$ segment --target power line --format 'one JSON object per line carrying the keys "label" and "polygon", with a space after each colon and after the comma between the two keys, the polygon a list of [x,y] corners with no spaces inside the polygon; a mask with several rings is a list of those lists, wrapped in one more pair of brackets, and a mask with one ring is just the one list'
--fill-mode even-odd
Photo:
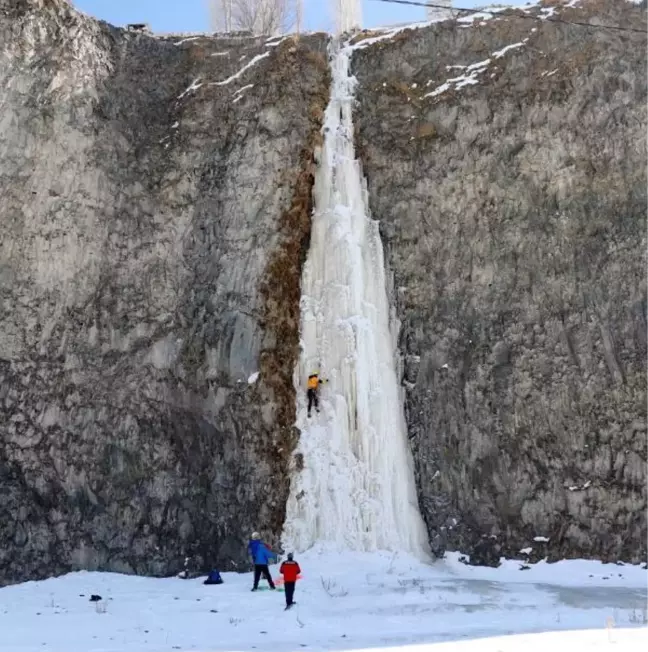
{"label": "power line", "polygon": [[[593,29],[604,29],[627,32],[631,32],[647,34],[647,30],[613,25],[598,25],[576,21],[569,21],[558,18],[516,13],[515,17],[519,18],[558,23],[581,26]],[[442,9],[446,11],[451,11],[462,12],[470,14],[488,14],[501,17],[502,13],[486,9],[475,9],[452,7],[425,2],[421,2],[414,0],[374,0],[373,1],[398,4]],[[512,10],[516,7],[510,7]]]}

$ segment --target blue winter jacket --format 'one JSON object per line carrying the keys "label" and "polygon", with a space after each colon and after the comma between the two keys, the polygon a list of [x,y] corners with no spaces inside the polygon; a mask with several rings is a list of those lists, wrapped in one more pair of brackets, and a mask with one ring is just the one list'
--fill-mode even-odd
{"label": "blue winter jacket", "polygon": [[247,551],[248,549],[248,553],[251,557],[255,557],[256,551],[261,542],[260,540],[250,539],[249,541]]}
{"label": "blue winter jacket", "polygon": [[267,565],[272,560],[276,558],[276,555],[262,542],[258,540],[250,540],[248,546],[248,552],[252,557],[255,565]]}

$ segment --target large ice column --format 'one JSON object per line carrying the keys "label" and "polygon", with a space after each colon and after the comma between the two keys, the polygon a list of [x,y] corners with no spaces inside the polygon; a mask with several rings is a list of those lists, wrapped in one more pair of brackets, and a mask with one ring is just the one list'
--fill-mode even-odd
{"label": "large ice column", "polygon": [[[425,558],[427,554],[427,536],[418,507],[395,361],[395,347],[390,328],[383,253],[378,224],[368,214],[366,188],[359,162],[355,159],[352,114],[355,80],[349,72],[351,50],[334,42],[331,47],[332,95],[325,114],[324,139],[314,186],[314,210],[310,249],[302,278],[301,322],[302,354],[294,377],[298,392],[298,425],[301,435],[298,451],[303,457],[303,469],[293,471],[283,541],[285,548],[302,552],[317,543],[328,543],[339,549],[362,550],[404,550]],[[321,387],[321,413],[306,417],[305,387],[308,374],[318,370],[329,382]]]}
{"label": "large ice column", "polygon": [[336,25],[337,33],[341,34],[361,27],[362,23],[362,17],[361,0],[332,0],[333,5],[336,17]]}

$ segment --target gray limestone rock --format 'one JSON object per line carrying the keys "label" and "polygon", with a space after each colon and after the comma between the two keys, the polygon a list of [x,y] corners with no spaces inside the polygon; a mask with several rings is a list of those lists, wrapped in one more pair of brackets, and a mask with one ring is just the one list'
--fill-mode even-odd
{"label": "gray limestone rock", "polygon": [[[161,37],[118,29],[79,14],[64,0],[0,0],[0,584],[83,568],[164,575],[180,571],[189,555],[191,568],[244,568],[246,536],[255,528],[276,545],[284,521],[291,454],[296,443],[293,372],[298,351],[300,276],[309,241],[312,175],[329,82],[323,34],[275,41],[248,37]],[[477,24],[445,22],[379,41],[355,53],[357,149],[367,175],[371,210],[380,223],[389,269],[407,418],[421,506],[435,552],[458,548],[483,565],[532,547],[526,558],[580,556],[637,561],[646,557],[646,289],[645,285],[646,125],[645,35],[520,18],[516,9]],[[646,6],[611,0],[590,0],[557,13],[562,20],[644,27]],[[548,16],[548,5],[525,15]]]}
{"label": "gray limestone rock", "polygon": [[198,567],[242,568],[248,534],[258,529],[275,545],[284,520],[290,455],[295,444],[293,371],[298,349],[299,289],[302,262],[308,245],[312,157],[328,95],[328,72],[323,35],[266,44],[267,38],[163,38],[117,29],[79,14],[63,0],[0,1],[0,519],[0,582],[34,578],[81,568],[157,574],[177,573],[188,554]]}
{"label": "gray limestone rock", "polygon": [[[646,35],[601,29],[521,18],[518,9],[475,24],[448,22],[406,31],[358,50],[352,63],[359,82],[356,130],[374,218],[379,220],[393,283],[393,301],[401,324],[399,340],[409,433],[415,461],[420,504],[436,553],[448,548],[474,553],[486,564],[531,545],[538,556],[641,560],[646,558]],[[645,28],[645,8],[626,2],[594,0],[558,12],[562,20]],[[550,15],[549,6],[531,11],[538,17]]]}

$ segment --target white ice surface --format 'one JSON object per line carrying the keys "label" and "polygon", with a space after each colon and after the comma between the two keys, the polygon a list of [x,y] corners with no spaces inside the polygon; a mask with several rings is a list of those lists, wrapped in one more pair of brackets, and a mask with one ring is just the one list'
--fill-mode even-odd
{"label": "white ice surface", "polygon": [[[352,49],[331,42],[332,91],[324,122],[324,142],[314,183],[314,208],[310,249],[302,277],[301,328],[302,353],[295,374],[298,400],[296,421],[301,434],[298,450],[304,457],[304,470],[293,472],[283,540],[285,548],[301,552],[320,542],[330,542],[340,550],[401,550],[425,557],[427,553],[427,539],[417,502],[399,385],[395,369],[395,343],[390,324],[382,246],[378,223],[368,215],[366,184],[354,152],[353,104],[356,81],[349,72]],[[321,414],[306,415],[305,388],[308,375],[318,370],[329,382],[321,388]]]}
{"label": "white ice surface", "polygon": [[[573,652],[644,652],[647,630],[638,627],[646,618],[646,571],[636,567],[580,561],[539,564],[526,571],[517,570],[520,565],[509,561],[500,569],[466,567],[453,557],[428,566],[408,556],[373,553],[348,553],[337,555],[313,551],[297,558],[304,572],[295,596],[297,604],[290,612],[283,612],[283,594],[267,591],[251,594],[251,575],[223,573],[223,585],[203,586],[202,580],[158,579],[85,572],[0,589],[0,652],[253,652],[339,651],[367,649],[415,652],[545,652],[564,649]],[[100,613],[88,597],[94,593],[102,596],[105,613]],[[530,632],[550,633],[509,637]],[[278,567],[270,567],[274,577]]]}

